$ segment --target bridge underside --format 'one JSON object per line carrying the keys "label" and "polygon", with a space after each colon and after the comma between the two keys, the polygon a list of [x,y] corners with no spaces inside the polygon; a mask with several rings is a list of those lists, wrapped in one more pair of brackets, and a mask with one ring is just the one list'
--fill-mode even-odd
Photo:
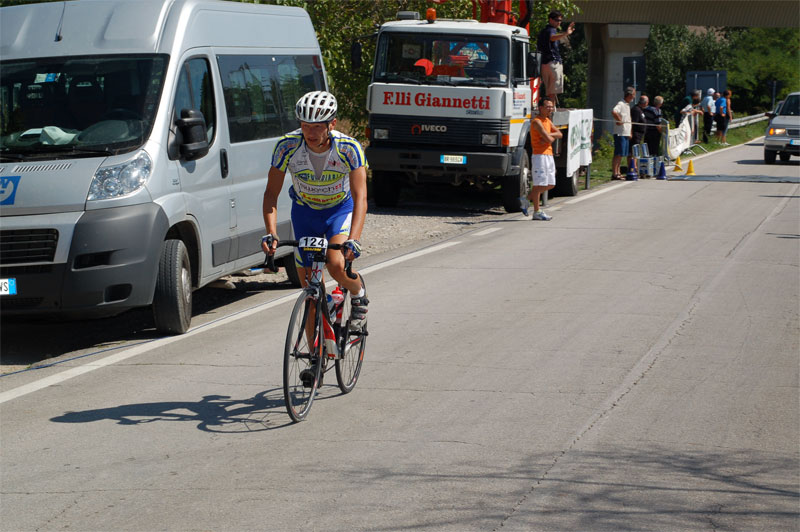
{"label": "bridge underside", "polygon": [[576,0],[575,2],[583,11],[570,19],[577,22],[592,23],[626,23],[703,26],[726,27],[800,27],[800,3],[796,0],[715,0],[711,1],[661,0]]}

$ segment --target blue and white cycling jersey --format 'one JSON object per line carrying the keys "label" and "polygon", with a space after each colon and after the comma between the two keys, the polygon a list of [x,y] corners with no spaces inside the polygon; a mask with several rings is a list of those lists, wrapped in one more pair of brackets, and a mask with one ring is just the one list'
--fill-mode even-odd
{"label": "blue and white cycling jersey", "polygon": [[292,179],[292,198],[296,202],[317,210],[330,208],[351,199],[349,176],[350,172],[367,164],[363,149],[358,141],[335,130],[331,132],[332,145],[320,179],[316,175],[301,130],[299,129],[282,137],[275,148],[272,159],[272,166],[285,172],[290,171]]}

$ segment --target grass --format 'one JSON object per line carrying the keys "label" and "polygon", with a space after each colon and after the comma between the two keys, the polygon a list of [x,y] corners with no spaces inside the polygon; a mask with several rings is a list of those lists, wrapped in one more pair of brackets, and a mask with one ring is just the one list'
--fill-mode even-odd
{"label": "grass", "polygon": [[[598,148],[593,153],[590,187],[605,183],[611,180],[611,162],[613,155],[613,137],[607,132],[598,143]],[[767,124],[766,120],[752,124],[729,130],[727,136],[728,143],[733,146],[746,143],[755,138],[763,136]],[[726,147],[718,144],[712,140],[709,144],[700,143],[709,153]],[[693,157],[690,153],[687,157],[681,156],[682,161],[687,161]],[[623,160],[623,167],[626,161]]]}

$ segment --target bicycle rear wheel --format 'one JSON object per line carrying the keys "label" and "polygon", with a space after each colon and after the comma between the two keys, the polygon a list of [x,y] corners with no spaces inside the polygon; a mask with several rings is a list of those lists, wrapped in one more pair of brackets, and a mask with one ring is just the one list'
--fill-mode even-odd
{"label": "bicycle rear wheel", "polygon": [[[284,354],[283,383],[284,394],[287,411],[293,421],[299,422],[305,419],[313,403],[321,378],[322,364],[318,363],[322,358],[322,315],[317,311],[312,322],[311,310],[316,308],[317,302],[305,292],[298,298],[293,309],[287,333]],[[312,370],[313,382],[310,378],[304,382],[300,374],[307,369]]]}
{"label": "bicycle rear wheel", "polygon": [[[335,360],[335,368],[338,385],[343,394],[349,393],[355,386],[362,366],[365,349],[366,333],[361,331],[357,332],[349,330],[349,323],[351,308],[351,295],[348,291],[345,297],[342,316],[339,347],[341,356]],[[362,329],[366,332],[366,323]]]}

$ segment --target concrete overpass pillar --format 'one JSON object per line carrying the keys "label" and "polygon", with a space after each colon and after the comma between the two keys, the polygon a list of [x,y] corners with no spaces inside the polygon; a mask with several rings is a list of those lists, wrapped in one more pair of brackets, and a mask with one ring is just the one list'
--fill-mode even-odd
{"label": "concrete overpass pillar", "polygon": [[[588,106],[593,109],[595,118],[611,120],[611,109],[622,98],[625,85],[623,67],[623,58],[628,57],[644,56],[643,52],[646,41],[649,36],[650,26],[646,24],[614,24],[588,23],[585,26],[586,38],[589,52],[588,63],[587,98]],[[599,139],[603,132],[614,130],[611,122],[595,121],[595,139]]]}

